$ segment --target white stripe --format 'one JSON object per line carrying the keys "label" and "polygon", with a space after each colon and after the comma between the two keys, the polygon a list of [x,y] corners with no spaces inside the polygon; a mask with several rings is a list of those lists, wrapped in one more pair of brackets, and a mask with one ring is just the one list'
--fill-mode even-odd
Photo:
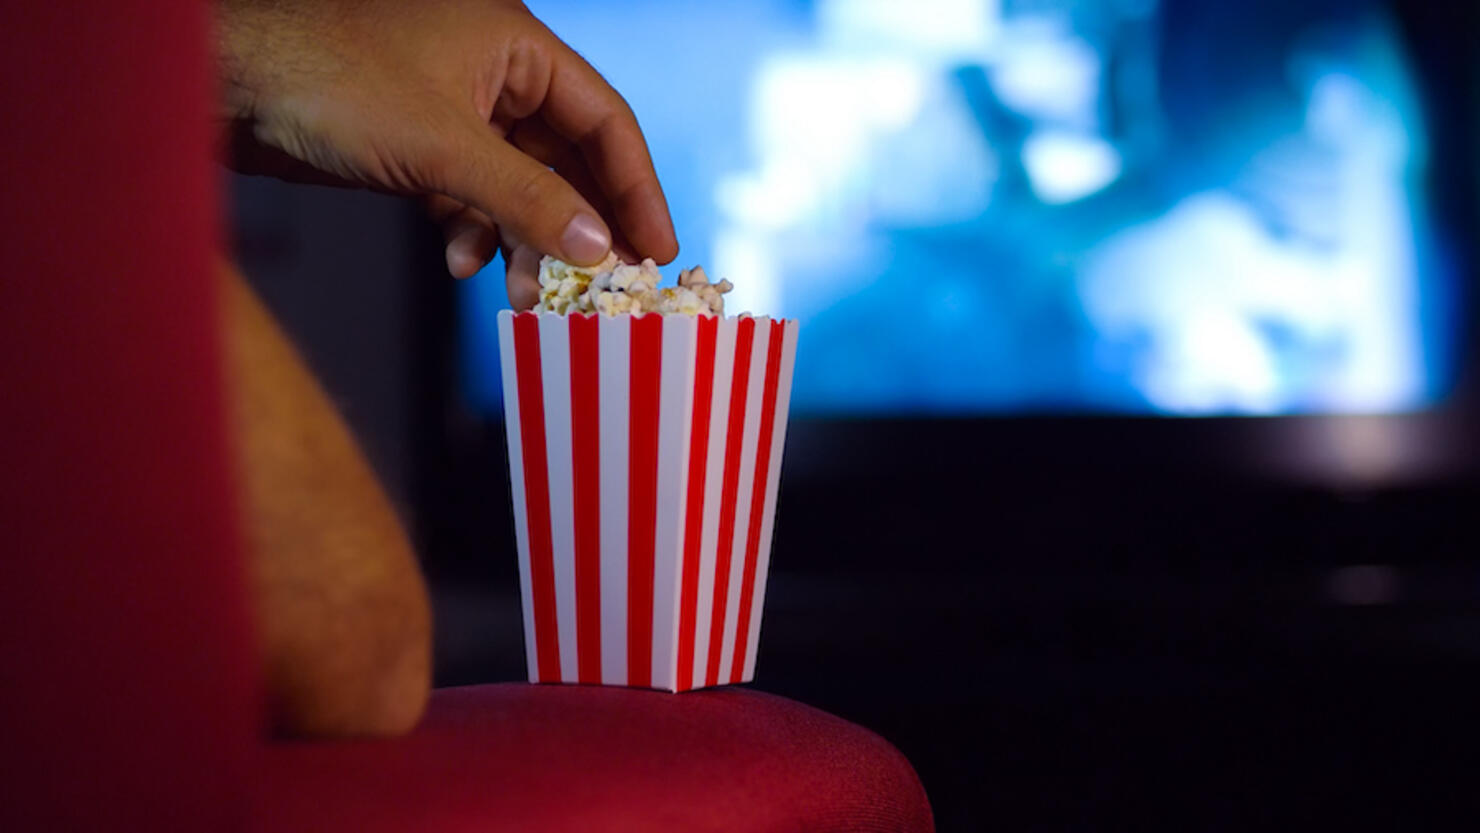
{"label": "white stripe", "polygon": [[607,684],[625,685],[629,677],[627,670],[627,582],[628,470],[630,334],[628,320],[598,316],[600,468],[600,533],[601,653],[602,681]]}
{"label": "white stripe", "polygon": [[754,321],[754,335],[747,382],[744,426],[742,438],[734,533],[732,544],[731,572],[719,672],[720,682],[728,681],[735,648],[740,596],[742,591],[744,564],[755,469],[755,452],[758,441],[760,414],[764,390],[765,358],[769,334],[769,318],[757,317]]}
{"label": "white stripe", "polygon": [[517,554],[520,578],[521,604],[528,679],[534,683],[538,678],[537,657],[531,589],[530,560],[525,489],[516,365],[513,331],[513,313],[507,309],[498,314],[497,319],[508,451],[510,486],[513,507]]}
{"label": "white stripe", "polygon": [[651,680],[653,687],[676,690],[677,636],[681,590],[690,424],[692,420],[693,390],[697,318],[692,316],[665,316],[663,321],[654,582],[653,635]]}
{"label": "white stripe", "polygon": [[540,315],[539,329],[546,430],[554,584],[561,682],[575,682],[578,678],[574,548],[572,433],[570,384],[569,321],[565,316],[548,313]]}
{"label": "white stripe", "polygon": [[759,552],[748,640],[747,656],[741,681],[753,681],[758,647],[758,640],[770,559],[780,472],[787,424],[798,328],[797,321],[784,321],[783,342],[775,405],[775,414],[764,509],[760,534]]}
{"label": "white stripe", "polygon": [[706,463],[706,470],[694,643],[694,661],[692,685],[698,687],[705,684],[714,592],[716,555],[730,387],[732,378],[736,328],[736,319],[719,318],[716,329],[715,359]]}

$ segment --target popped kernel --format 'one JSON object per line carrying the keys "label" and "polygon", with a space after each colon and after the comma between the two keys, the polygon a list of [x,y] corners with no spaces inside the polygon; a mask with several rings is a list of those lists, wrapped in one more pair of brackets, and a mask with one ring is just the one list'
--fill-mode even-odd
{"label": "popped kernel", "polygon": [[539,272],[540,296],[534,312],[575,313],[599,313],[608,316],[627,313],[698,314],[724,315],[724,294],[734,289],[727,279],[712,284],[701,266],[681,271],[676,287],[658,288],[661,277],[655,262],[649,258],[638,264],[623,264],[612,253],[601,263],[592,267],[576,267],[548,256],[541,259]]}

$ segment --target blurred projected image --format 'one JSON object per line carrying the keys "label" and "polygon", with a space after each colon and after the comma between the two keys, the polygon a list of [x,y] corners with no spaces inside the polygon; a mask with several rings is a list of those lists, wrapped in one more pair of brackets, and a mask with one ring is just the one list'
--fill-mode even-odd
{"label": "blurred projected image", "polygon": [[[548,1],[530,7],[626,92],[647,131],[683,246],[680,265],[705,262],[737,285],[727,307],[800,318],[804,343],[796,363],[795,406],[807,412],[979,413],[1024,410],[1258,414],[1405,409],[1427,404],[1444,383],[1428,371],[1443,336],[1421,328],[1424,299],[1437,279],[1418,186],[1425,153],[1421,114],[1400,38],[1381,5],[1356,0],[1224,2],[924,0],[579,3]],[[492,314],[504,302],[499,274],[467,287],[469,385],[478,398],[497,401]]]}

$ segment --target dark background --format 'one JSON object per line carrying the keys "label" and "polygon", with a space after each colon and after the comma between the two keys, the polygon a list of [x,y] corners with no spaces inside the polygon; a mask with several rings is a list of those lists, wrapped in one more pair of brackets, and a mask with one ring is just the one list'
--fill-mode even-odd
{"label": "dark background", "polygon": [[[1459,318],[1466,322],[1456,391],[1435,411],[1399,416],[1199,419],[1039,416],[954,420],[795,419],[788,437],[757,687],[816,705],[881,732],[916,764],[944,829],[1329,829],[1339,824],[1416,830],[1468,826],[1480,771],[1480,453],[1480,356],[1475,335],[1480,82],[1475,9],[1423,4],[1396,7],[1425,88],[1436,218],[1450,238],[1466,242]],[[414,206],[385,197],[231,177],[237,256],[342,408],[413,532],[436,598],[438,685],[523,679],[524,669],[503,428],[468,409],[459,392],[454,287],[443,271],[440,237]]]}

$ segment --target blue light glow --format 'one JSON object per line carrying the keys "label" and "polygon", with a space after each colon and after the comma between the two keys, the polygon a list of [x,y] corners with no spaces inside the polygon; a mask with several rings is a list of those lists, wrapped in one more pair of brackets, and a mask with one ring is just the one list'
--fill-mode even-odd
{"label": "blue light glow", "polygon": [[[1395,411],[1426,405],[1447,381],[1434,376],[1436,334],[1421,329],[1421,305],[1438,277],[1418,184],[1427,153],[1417,96],[1393,26],[1369,3],[1323,3],[1300,9],[1272,0],[1241,4],[1234,33],[1224,5],[1115,1],[1026,4],[972,0],[764,0],[691,4],[668,0],[605,4],[549,0],[530,7],[623,91],[644,125],[683,245],[679,266],[702,263],[737,285],[730,307],[802,319],[794,402],[803,412],[944,413],[1061,410],[1189,414]],[[492,312],[504,304],[500,264],[464,288],[466,379],[473,400],[491,408],[499,398]]]}

